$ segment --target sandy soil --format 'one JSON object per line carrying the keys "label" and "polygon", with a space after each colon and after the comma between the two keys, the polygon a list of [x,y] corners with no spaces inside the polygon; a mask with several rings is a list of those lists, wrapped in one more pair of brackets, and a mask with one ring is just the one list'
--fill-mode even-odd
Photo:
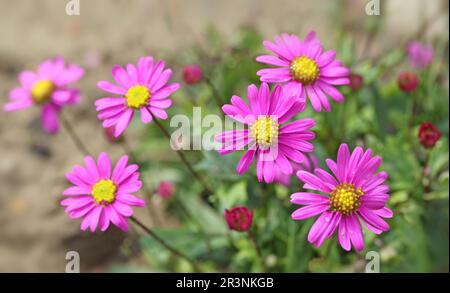
{"label": "sandy soil", "polygon": [[[334,19],[330,16],[335,9],[343,9],[343,19],[349,30],[357,29],[362,20],[368,16],[364,14],[364,1],[351,0],[337,1],[318,0],[310,1],[229,0],[225,1],[197,0],[186,1],[178,0],[163,1],[151,0],[111,0],[81,1],[81,16],[67,16],[64,9],[67,1],[42,0],[38,1],[20,0],[12,1],[0,0],[0,95],[4,104],[9,90],[17,84],[16,75],[24,68],[32,68],[41,60],[51,56],[60,55],[87,68],[87,74],[79,85],[84,91],[84,98],[81,104],[66,111],[67,118],[75,123],[77,132],[89,143],[91,152],[96,153],[105,149],[116,158],[122,153],[121,149],[108,143],[102,135],[91,103],[101,94],[95,87],[96,80],[110,77],[111,64],[136,60],[141,54],[165,55],[160,52],[174,52],[192,44],[204,42],[203,33],[208,25],[213,24],[227,36],[231,36],[241,24],[254,24],[268,37],[285,30],[302,34],[314,27],[323,38],[332,36]],[[65,253],[69,250],[80,251],[82,271],[100,270],[111,261],[120,261],[120,248],[125,235],[113,228],[104,234],[93,235],[81,232],[76,221],[70,221],[58,203],[61,198],[61,192],[67,184],[63,175],[72,165],[80,162],[82,157],[64,132],[57,136],[44,135],[40,128],[37,109],[30,109],[19,113],[0,113],[0,272],[63,272],[65,267]],[[419,25],[419,21],[411,21],[421,11],[428,15],[433,15],[443,1],[435,0],[423,8],[418,1],[390,0],[383,9],[387,28],[386,38],[394,39]],[[430,33],[438,34],[444,31],[448,17],[430,28]]]}

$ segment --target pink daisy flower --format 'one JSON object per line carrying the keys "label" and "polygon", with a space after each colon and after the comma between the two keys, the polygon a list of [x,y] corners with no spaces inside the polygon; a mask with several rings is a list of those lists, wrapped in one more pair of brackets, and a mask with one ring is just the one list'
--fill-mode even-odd
{"label": "pink daisy flower", "polygon": [[316,37],[315,32],[310,32],[302,42],[297,36],[284,33],[280,36],[275,37],[275,43],[264,41],[263,44],[267,49],[273,52],[277,56],[269,55],[262,55],[257,57],[256,61],[267,64],[276,66],[279,68],[270,68],[259,70],[257,74],[263,82],[276,83],[280,83],[284,84],[287,95],[296,97],[304,100],[308,97],[315,111],[320,112],[324,108],[328,113],[331,109],[327,96],[339,103],[344,101],[343,95],[334,86],[349,84],[349,72],[348,68],[344,67],[339,60],[335,60],[336,54],[334,50],[323,52],[322,46],[320,42]]}
{"label": "pink daisy flower", "polygon": [[74,186],[67,188],[62,194],[69,197],[61,201],[61,205],[66,207],[65,212],[73,219],[84,217],[81,223],[81,230],[85,231],[88,227],[93,233],[98,227],[101,231],[105,231],[111,223],[115,225],[124,231],[128,231],[128,224],[126,218],[132,216],[133,212],[131,206],[137,206],[141,207],[145,205],[145,201],[133,195],[133,193],[138,192],[143,184],[139,181],[138,165],[134,164],[128,165],[128,156],[122,156],[113,169],[111,163],[110,159],[107,154],[103,152],[99,156],[97,162],[90,156],[85,156],[85,168],[78,165],[74,166],[73,171],[66,174],[66,177]]}
{"label": "pink daisy flower", "polygon": [[389,198],[389,187],[383,183],[388,177],[386,172],[376,172],[382,160],[377,156],[373,157],[371,148],[365,151],[359,146],[350,154],[347,144],[341,144],[338,153],[337,162],[327,158],[326,163],[334,176],[319,168],[315,169],[314,174],[303,170],[297,173],[298,178],[305,183],[303,188],[326,193],[328,196],[312,192],[299,192],[291,195],[291,203],[305,206],[294,211],[291,217],[295,220],[301,220],[320,215],[309,232],[308,241],[318,247],[337,230],[339,243],[346,251],[350,250],[352,244],[358,252],[364,249],[363,231],[360,221],[362,221],[368,229],[376,234],[380,234],[391,227],[382,218],[392,218],[393,212],[385,206]]}
{"label": "pink daisy flower", "polygon": [[291,161],[300,163],[306,160],[304,153],[313,152],[313,146],[309,141],[315,137],[314,133],[309,131],[315,123],[313,119],[301,119],[285,124],[291,117],[304,110],[305,103],[295,99],[288,99],[283,97],[283,88],[277,85],[271,94],[267,83],[262,83],[260,90],[254,85],[248,86],[248,93],[249,107],[239,96],[232,96],[230,105],[225,105],[221,108],[227,116],[245,125],[248,129],[230,130],[216,135],[216,140],[223,143],[218,152],[222,155],[243,149],[248,145],[250,146],[237,165],[237,172],[240,176],[247,171],[256,157],[256,168],[258,180],[270,183],[274,181],[275,175],[279,172],[286,174],[292,174],[293,170]]}
{"label": "pink daisy flower", "polygon": [[10,91],[9,96],[9,102],[4,107],[5,111],[10,112],[28,108],[32,106],[37,106],[41,107],[41,118],[43,129],[48,133],[55,134],[59,131],[58,114],[63,106],[76,104],[79,100],[79,89],[68,88],[70,84],[79,80],[84,74],[83,69],[76,65],[72,64],[66,66],[65,62],[63,58],[58,57],[53,59],[46,60],[39,65],[36,72],[30,71],[24,71],[20,73],[19,78],[21,86]]}
{"label": "pink daisy flower", "polygon": [[108,128],[114,126],[114,135],[117,137],[125,131],[134,115],[135,111],[139,111],[142,122],[147,124],[152,121],[154,116],[163,120],[169,118],[165,110],[172,105],[172,101],[168,97],[181,86],[177,83],[173,83],[167,84],[172,75],[172,69],[164,69],[165,61],[154,62],[153,57],[140,57],[137,66],[127,63],[126,70],[119,65],[115,65],[112,70],[112,75],[118,85],[113,84],[107,81],[101,81],[96,85],[101,89],[115,95],[120,95],[120,97],[105,97],[97,100],[95,104],[99,119],[103,121],[103,127]]}

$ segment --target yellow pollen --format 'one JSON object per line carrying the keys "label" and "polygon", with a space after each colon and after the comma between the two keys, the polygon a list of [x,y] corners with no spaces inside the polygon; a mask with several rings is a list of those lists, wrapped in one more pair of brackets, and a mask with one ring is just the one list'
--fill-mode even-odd
{"label": "yellow pollen", "polygon": [[55,89],[55,85],[52,81],[46,80],[42,80],[37,82],[32,86],[31,93],[32,98],[35,103],[40,104],[47,102],[50,98],[52,94]]}
{"label": "yellow pollen", "polygon": [[364,194],[361,188],[357,188],[352,184],[343,183],[339,185],[331,192],[330,199],[331,211],[339,212],[344,215],[348,215],[352,213],[357,211],[360,206],[361,202],[361,198]]}
{"label": "yellow pollen", "polygon": [[278,139],[279,126],[277,122],[268,116],[262,116],[256,120],[254,124],[251,126],[251,130],[250,134],[252,138],[256,141],[259,146],[263,148],[267,148],[268,146],[273,144]]}
{"label": "yellow pollen", "polygon": [[316,81],[319,77],[320,71],[318,66],[316,62],[310,58],[305,56],[297,57],[292,61],[290,67],[291,73],[293,78],[303,84],[307,85],[312,83]]}
{"label": "yellow pollen", "polygon": [[138,85],[131,87],[128,91],[125,96],[127,100],[127,103],[128,107],[135,109],[139,109],[144,106],[147,105],[149,99],[150,99],[151,95],[147,87],[139,85]]}
{"label": "yellow pollen", "polygon": [[107,205],[111,203],[115,200],[115,195],[117,187],[116,186],[112,181],[113,180],[100,180],[93,186],[92,191],[92,195],[96,203],[103,205]]}

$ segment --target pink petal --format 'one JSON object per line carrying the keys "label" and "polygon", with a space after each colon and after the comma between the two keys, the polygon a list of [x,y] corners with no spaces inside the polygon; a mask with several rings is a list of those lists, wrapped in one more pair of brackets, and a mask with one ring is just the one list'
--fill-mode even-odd
{"label": "pink petal", "polygon": [[289,66],[289,62],[282,60],[277,57],[270,55],[260,55],[262,56],[258,56],[256,59],[257,62],[263,63],[271,65],[280,66]]}
{"label": "pink petal", "polygon": [[111,162],[108,155],[104,152],[103,152],[99,155],[98,160],[98,168],[99,176],[103,179],[109,179],[111,176]]}
{"label": "pink petal", "polygon": [[128,217],[132,215],[133,214],[133,210],[127,205],[119,201],[115,201],[112,205],[113,205],[114,209],[118,212],[123,216]]}
{"label": "pink petal", "polygon": [[327,203],[323,204],[313,204],[305,206],[296,210],[292,213],[291,218],[294,220],[302,220],[315,216],[324,212],[329,209],[329,205],[330,204]]}
{"label": "pink petal", "polygon": [[57,107],[51,104],[47,104],[42,107],[41,119],[44,130],[48,133],[53,134],[57,133],[59,129],[58,116],[58,111],[59,111]]}
{"label": "pink petal", "polygon": [[119,95],[125,95],[127,92],[127,90],[120,86],[115,85],[107,81],[100,81],[97,83],[97,87],[107,92]]}
{"label": "pink petal", "polygon": [[125,130],[129,125],[133,116],[134,116],[134,111],[130,109],[126,110],[119,119],[117,123],[114,131],[114,135],[115,137],[119,137]]}
{"label": "pink petal", "polygon": [[236,170],[239,175],[241,175],[246,172],[251,165],[253,161],[256,151],[254,150],[247,150],[245,154],[243,155],[238,164]]}
{"label": "pink petal", "polygon": [[364,248],[364,242],[361,224],[360,223],[356,215],[354,214],[353,214],[343,219],[346,221],[346,225],[347,231],[350,237],[350,239],[353,245],[358,252],[362,251]]}
{"label": "pink petal", "polygon": [[146,204],[144,200],[133,195],[125,193],[118,193],[116,197],[117,200],[123,203],[128,205],[139,206],[145,206],[145,204]]}
{"label": "pink petal", "polygon": [[293,193],[291,196],[291,203],[302,205],[322,204],[327,203],[329,202],[329,198],[326,196],[318,194],[305,192],[296,192],[298,193]]}
{"label": "pink petal", "polygon": [[125,69],[118,65],[115,65],[112,70],[112,74],[115,81],[123,87],[128,88],[132,87],[133,85],[132,81],[129,75],[126,71]]}

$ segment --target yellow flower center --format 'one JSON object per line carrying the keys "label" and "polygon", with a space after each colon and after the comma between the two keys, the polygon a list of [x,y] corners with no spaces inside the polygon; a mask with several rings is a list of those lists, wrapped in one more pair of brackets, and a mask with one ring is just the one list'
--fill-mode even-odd
{"label": "yellow flower center", "polygon": [[96,203],[103,205],[107,205],[111,203],[115,200],[115,195],[117,187],[116,186],[112,181],[113,180],[100,180],[93,186],[92,191],[92,195]]}
{"label": "yellow flower center", "polygon": [[318,66],[316,62],[310,58],[305,56],[297,57],[292,61],[290,67],[291,73],[293,78],[303,84],[307,85],[312,83],[316,81],[319,77],[320,71]]}
{"label": "yellow flower center", "polygon": [[268,146],[273,144],[278,139],[279,126],[277,122],[268,116],[259,117],[251,127],[251,131],[250,136],[256,141],[259,146],[263,148],[267,148]]}
{"label": "yellow flower center", "polygon": [[339,185],[331,192],[330,199],[331,211],[339,212],[345,215],[348,215],[358,210],[361,204],[361,198],[363,195],[362,188],[357,188],[352,184],[343,183]]}
{"label": "yellow flower center", "polygon": [[139,109],[144,106],[147,105],[149,99],[150,99],[151,95],[147,87],[139,85],[138,85],[131,87],[128,91],[125,96],[127,100],[127,103],[128,107],[135,109]]}
{"label": "yellow flower center", "polygon": [[31,94],[32,98],[35,103],[40,104],[47,102],[51,97],[52,94],[55,89],[55,85],[52,81],[46,80],[41,80],[43,81],[39,81],[34,84],[31,90]]}

